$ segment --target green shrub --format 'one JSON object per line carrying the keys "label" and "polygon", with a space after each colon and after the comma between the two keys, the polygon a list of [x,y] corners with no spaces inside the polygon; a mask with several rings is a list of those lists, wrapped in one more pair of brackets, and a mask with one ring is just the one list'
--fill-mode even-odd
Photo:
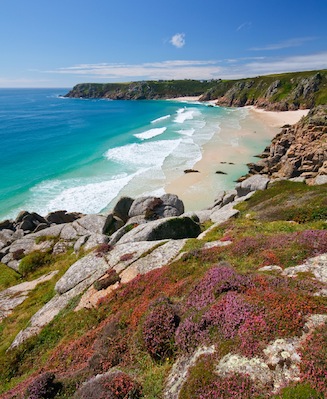
{"label": "green shrub", "polygon": [[21,261],[19,265],[19,272],[24,276],[25,276],[34,271],[46,265],[50,264],[52,260],[52,256],[49,252],[35,251],[34,251],[24,257]]}

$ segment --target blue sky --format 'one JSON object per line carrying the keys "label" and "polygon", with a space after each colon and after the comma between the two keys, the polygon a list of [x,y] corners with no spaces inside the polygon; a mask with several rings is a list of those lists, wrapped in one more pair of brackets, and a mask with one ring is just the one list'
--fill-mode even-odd
{"label": "blue sky", "polygon": [[247,77],[273,73],[327,68],[327,0],[264,0],[66,0],[0,0],[0,87],[70,87],[79,82],[111,82],[150,79],[206,79]]}

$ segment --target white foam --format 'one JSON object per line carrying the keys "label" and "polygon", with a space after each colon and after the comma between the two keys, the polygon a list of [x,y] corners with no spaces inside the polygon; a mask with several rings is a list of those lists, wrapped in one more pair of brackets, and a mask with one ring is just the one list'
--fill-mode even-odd
{"label": "white foam", "polygon": [[144,140],[152,138],[162,134],[167,130],[167,127],[163,127],[161,128],[156,128],[148,130],[142,133],[136,134],[134,134],[134,136],[142,140]]}
{"label": "white foam", "polygon": [[177,115],[174,120],[174,122],[179,123],[183,123],[187,120],[194,119],[194,116],[201,114],[202,113],[195,108],[193,109],[188,109],[182,108],[177,111]]}
{"label": "white foam", "polygon": [[155,142],[135,143],[110,149],[104,154],[107,159],[123,164],[139,167],[141,166],[145,167],[158,166],[160,167],[163,163],[165,159],[179,144],[181,140],[160,140]]}
{"label": "white foam", "polygon": [[189,136],[193,136],[194,132],[195,134],[195,129],[193,128],[189,129],[185,129],[179,130],[176,132],[182,135]]}
{"label": "white foam", "polygon": [[125,174],[116,176],[109,180],[99,181],[95,183],[90,182],[91,179],[69,179],[61,181],[59,180],[51,180],[43,182],[31,189],[32,197],[29,209],[34,209],[41,214],[45,215],[49,212],[61,209],[66,210],[69,212],[76,211],[86,213],[99,213],[111,201],[118,196],[121,189],[129,183],[136,175],[136,173],[129,175]]}
{"label": "white foam", "polygon": [[170,113],[169,115],[166,115],[158,118],[152,121],[151,120],[151,124],[157,123],[170,118],[171,117]]}

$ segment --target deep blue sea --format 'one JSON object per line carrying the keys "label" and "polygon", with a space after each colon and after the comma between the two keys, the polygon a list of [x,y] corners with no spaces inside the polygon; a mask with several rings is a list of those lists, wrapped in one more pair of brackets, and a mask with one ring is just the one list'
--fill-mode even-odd
{"label": "deep blue sea", "polygon": [[[0,220],[10,217],[15,217],[20,210],[25,209],[44,215],[51,211],[61,209],[91,213],[99,212],[107,208],[124,192],[134,196],[151,193],[162,194],[168,171],[177,177],[184,169],[192,167],[201,157],[201,150],[219,128],[222,118],[226,118],[228,111],[223,108],[206,106],[202,104],[170,101],[117,101],[71,99],[60,97],[70,89],[0,89],[0,134],[1,150],[0,205]],[[233,113],[235,121],[243,114]]]}

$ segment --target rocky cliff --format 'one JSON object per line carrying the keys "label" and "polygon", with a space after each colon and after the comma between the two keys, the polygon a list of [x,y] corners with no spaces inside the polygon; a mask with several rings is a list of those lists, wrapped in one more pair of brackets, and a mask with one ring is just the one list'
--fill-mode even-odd
{"label": "rocky cliff", "polygon": [[303,118],[296,124],[292,126],[284,126],[279,134],[273,139],[271,143],[260,156],[261,159],[256,163],[249,164],[250,174],[254,174],[258,173],[267,175],[273,178],[295,178],[302,179],[310,183],[316,180],[320,181],[327,180],[327,106],[319,106],[312,109],[307,116]]}
{"label": "rocky cliff", "polygon": [[199,96],[212,87],[214,81],[186,80],[156,81],[145,81],[125,83],[98,84],[90,83],[77,84],[70,92],[65,95],[66,97],[77,98],[100,98],[118,100],[133,100],[156,99],[165,99],[186,96]]}
{"label": "rocky cliff", "polygon": [[208,81],[186,80],[156,81],[148,81],[124,83],[99,84],[85,83],[77,85],[65,96],[75,98],[102,98],[118,100],[164,99],[185,96],[201,96],[200,101],[216,100],[217,106],[240,107],[247,105],[253,105],[270,110],[295,110],[301,108],[310,108],[316,105],[325,104],[327,100],[327,70],[289,73],[234,80],[212,80]]}

